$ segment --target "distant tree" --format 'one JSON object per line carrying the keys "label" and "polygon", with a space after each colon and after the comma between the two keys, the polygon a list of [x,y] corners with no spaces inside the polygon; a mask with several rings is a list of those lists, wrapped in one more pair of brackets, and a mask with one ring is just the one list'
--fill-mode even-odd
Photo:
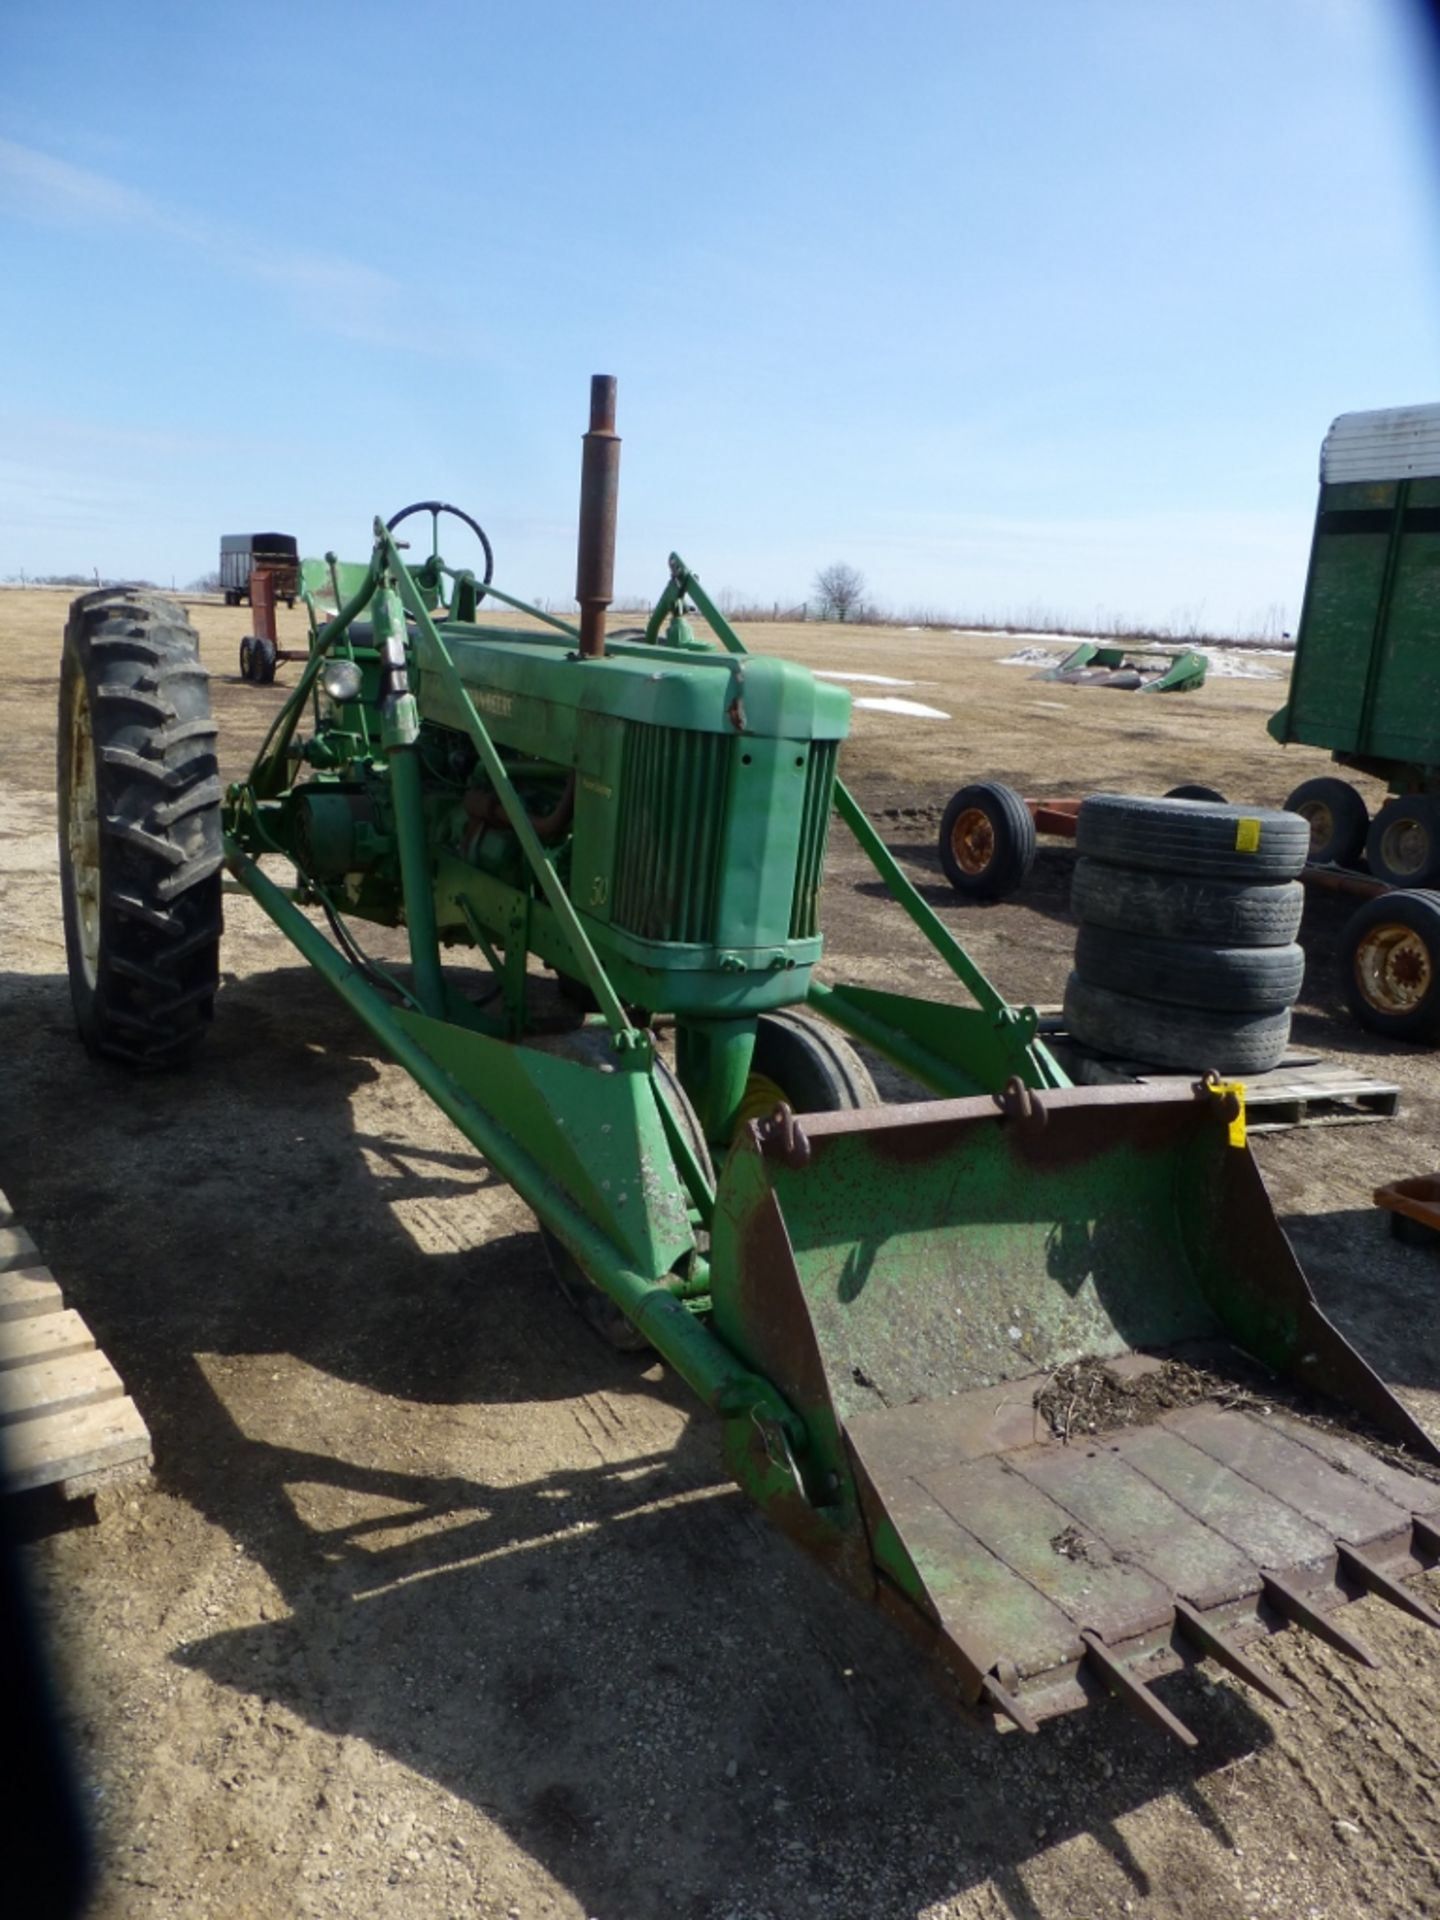
{"label": "distant tree", "polygon": [[846,563],[837,562],[819,570],[814,578],[813,589],[819,603],[819,616],[824,619],[834,619],[842,623],[851,615],[861,610],[866,585],[862,572]]}
{"label": "distant tree", "polygon": [[186,590],[195,593],[215,593],[221,590],[221,580],[218,571],[211,571],[196,578],[189,582]]}

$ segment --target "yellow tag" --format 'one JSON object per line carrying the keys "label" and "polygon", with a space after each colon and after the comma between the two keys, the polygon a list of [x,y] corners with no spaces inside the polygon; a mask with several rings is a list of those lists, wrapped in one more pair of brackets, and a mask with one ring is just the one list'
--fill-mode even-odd
{"label": "yellow tag", "polygon": [[1228,1143],[1231,1147],[1244,1148],[1247,1142],[1245,1102],[1245,1083],[1241,1081],[1225,1081],[1206,1079],[1207,1090],[1217,1097],[1235,1096],[1237,1108],[1236,1116],[1228,1122]]}
{"label": "yellow tag", "polygon": [[1261,823],[1258,819],[1245,817],[1238,820],[1236,824],[1235,850],[1239,852],[1252,853],[1258,850],[1260,842]]}

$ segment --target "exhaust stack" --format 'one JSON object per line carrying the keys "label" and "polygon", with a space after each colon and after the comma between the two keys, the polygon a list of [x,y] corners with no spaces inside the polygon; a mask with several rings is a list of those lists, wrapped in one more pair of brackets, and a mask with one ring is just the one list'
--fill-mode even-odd
{"label": "exhaust stack", "polygon": [[605,654],[606,612],[612,597],[621,438],[615,433],[616,377],[597,374],[592,377],[589,431],[584,434],[577,560],[576,597],[580,607],[580,656],[597,659]]}

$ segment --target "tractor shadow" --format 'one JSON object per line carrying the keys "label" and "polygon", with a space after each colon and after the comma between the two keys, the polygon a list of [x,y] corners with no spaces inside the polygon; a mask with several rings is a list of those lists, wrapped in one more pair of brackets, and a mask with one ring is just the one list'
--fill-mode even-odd
{"label": "tractor shadow", "polygon": [[[1207,1777],[1270,1743],[1270,1722],[1242,1693],[1189,1673],[1161,1683],[1161,1694],[1201,1738],[1199,1761],[1108,1705],[1048,1726],[1037,1739],[998,1736],[959,1717],[904,1641],[789,1548],[724,1480],[715,1424],[666,1371],[604,1348],[558,1303],[526,1212],[457,1139],[413,1126],[415,1095],[363,1053],[360,1030],[317,978],[298,965],[227,982],[206,1054],[192,1072],[142,1080],[89,1060],[74,1040],[63,976],[9,976],[0,1003],[7,1099],[0,1105],[0,1167],[9,1196],[151,1423],[160,1488],[193,1508],[266,1571],[288,1616],[191,1640],[171,1657],[249,1701],[280,1704],[320,1731],[365,1742],[485,1812],[592,1912],[718,1920],[735,1909],[900,1920],[986,1882],[1015,1920],[1040,1920],[1026,1875],[1037,1856],[1070,1836],[1090,1834],[1113,1867],[1114,1906],[1151,1889],[1118,1824],[1158,1796],[1173,1792],[1223,1845],[1232,1845]],[[594,1444],[579,1430],[489,1472],[485,1439],[547,1403],[588,1404],[587,1395],[637,1409]],[[473,1208],[486,1211],[484,1246],[455,1244]]]}
{"label": "tractor shadow", "polygon": [[[1440,1239],[1435,1246],[1406,1244],[1394,1237],[1388,1212],[1374,1206],[1282,1216],[1282,1224],[1323,1312],[1388,1384],[1440,1393],[1440,1331],[1434,1311],[1435,1290],[1440,1283]],[[1440,1434],[1434,1419],[1420,1414],[1432,1433]],[[1411,1171],[1430,1171],[1428,1163]]]}

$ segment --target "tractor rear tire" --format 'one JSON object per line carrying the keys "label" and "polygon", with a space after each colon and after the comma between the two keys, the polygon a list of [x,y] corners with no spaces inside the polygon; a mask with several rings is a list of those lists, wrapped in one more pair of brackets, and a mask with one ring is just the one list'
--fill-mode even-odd
{"label": "tractor rear tire", "polygon": [[1197,1074],[1213,1069],[1225,1075],[1251,1075],[1270,1070],[1282,1061],[1289,1041],[1290,1011],[1254,1014],[1226,1013],[1159,1004],[1088,983],[1072,971],[1066,989],[1063,1008],[1068,1032],[1087,1047],[1127,1062]]}
{"label": "tractor rear tire", "polygon": [[1309,822],[1278,809],[1257,809],[1184,800],[1101,794],[1084,799],[1077,818],[1076,851],[1111,864],[1197,878],[1260,882],[1297,879],[1309,855]]}
{"label": "tractor rear tire", "polygon": [[1364,854],[1370,823],[1369,811],[1362,796],[1350,783],[1332,776],[1322,776],[1303,782],[1285,799],[1285,810],[1305,816],[1310,828],[1309,863],[1347,867],[1356,866]]}
{"label": "tractor rear tire", "polygon": [[1422,889],[1440,878],[1440,795],[1422,795],[1393,798],[1387,801],[1371,822],[1366,840],[1367,865],[1374,876],[1399,889]]}
{"label": "tractor rear tire", "polygon": [[956,892],[966,899],[993,901],[1009,896],[1023,884],[1035,860],[1037,841],[1035,823],[1020,793],[999,782],[979,782],[958,790],[945,808],[938,835],[938,851],[945,875]]}
{"label": "tractor rear tire", "polygon": [[1268,948],[1287,945],[1297,937],[1304,909],[1305,891],[1300,881],[1248,885],[1237,882],[1195,880],[1184,875],[1132,870],[1081,856],[1074,866],[1070,910],[1081,923],[1165,939],[1215,946]]}
{"label": "tractor rear tire", "polygon": [[[634,1353],[651,1351],[651,1344],[610,1297],[591,1280],[560,1239],[543,1221],[538,1224],[556,1285],[568,1303],[602,1341],[616,1351]],[[673,1070],[658,1055],[652,1064],[656,1086],[704,1172],[713,1185],[714,1169],[709,1149],[694,1109]],[[572,1038],[581,1056],[608,1066],[609,1036],[590,1027]]]}
{"label": "tractor rear tire", "polygon": [[1421,1042],[1440,1040],[1440,892],[1398,890],[1373,898],[1359,908],[1342,932],[1339,953],[1341,985],[1351,1011],[1360,1024],[1388,1038]]}
{"label": "tractor rear tire", "polygon": [[1282,1011],[1293,1004],[1303,983],[1305,956],[1299,944],[1223,947],[1159,938],[1087,924],[1080,928],[1075,951],[1075,971],[1086,983],[1168,1006],[1236,1013]]}
{"label": "tractor rear tire", "polygon": [[73,601],[65,632],[61,664],[58,745],[59,854],[67,961],[72,1001],[81,1038],[91,1051],[146,1070],[176,1065],[195,1051],[212,1018],[221,931],[222,802],[207,670],[200,662],[195,632],[176,603],[156,593],[104,588]]}

